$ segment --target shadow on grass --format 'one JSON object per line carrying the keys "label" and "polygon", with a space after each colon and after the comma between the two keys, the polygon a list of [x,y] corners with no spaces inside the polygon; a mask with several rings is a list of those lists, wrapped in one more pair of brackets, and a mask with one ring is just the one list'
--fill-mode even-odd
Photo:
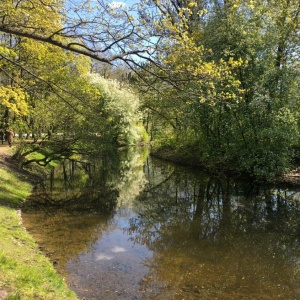
{"label": "shadow on grass", "polygon": [[18,208],[23,203],[25,199],[30,193],[34,185],[39,179],[38,177],[25,170],[18,167],[17,162],[13,160],[10,156],[6,156],[1,158],[0,163],[0,205],[9,207]]}

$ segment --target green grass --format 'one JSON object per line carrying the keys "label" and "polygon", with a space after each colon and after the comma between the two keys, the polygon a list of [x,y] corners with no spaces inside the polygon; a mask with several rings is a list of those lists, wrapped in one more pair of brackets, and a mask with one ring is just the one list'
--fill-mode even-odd
{"label": "green grass", "polygon": [[26,230],[21,225],[20,213],[18,207],[30,193],[32,187],[25,179],[15,171],[4,168],[0,166],[0,291],[5,291],[8,300],[18,299],[23,300],[32,299],[37,300],[42,299],[49,300],[53,299],[57,300],[64,299],[78,299],[73,291],[68,288],[63,279],[56,272],[49,260],[40,252],[36,243]]}
{"label": "green grass", "polygon": [[[30,153],[27,157],[27,160],[35,159],[36,160],[41,160],[45,158],[45,155],[43,153],[37,152],[32,152],[34,153]],[[44,168],[48,169],[53,167],[57,165],[58,162],[56,161],[52,161]]]}
{"label": "green grass", "polygon": [[11,170],[0,169],[0,205],[6,204],[10,206],[16,206],[18,205],[28,196],[31,189],[31,185],[28,183],[19,179],[13,174]]}

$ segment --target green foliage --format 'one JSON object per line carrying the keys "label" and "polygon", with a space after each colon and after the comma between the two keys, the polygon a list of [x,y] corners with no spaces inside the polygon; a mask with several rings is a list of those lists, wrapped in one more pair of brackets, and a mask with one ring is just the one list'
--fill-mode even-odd
{"label": "green foliage", "polygon": [[[194,155],[201,162],[205,161],[208,166],[220,166],[234,169],[260,179],[272,180],[275,176],[288,171],[294,156],[294,149],[299,143],[299,88],[295,82],[299,82],[299,65],[297,61],[299,44],[295,37],[299,31],[299,6],[296,1],[247,1],[231,1],[222,5],[216,5],[212,2],[204,9],[199,3],[175,8],[175,3],[156,2],[163,16],[157,30],[162,30],[161,24],[167,24],[171,40],[175,42],[165,48],[165,61],[166,67],[174,77],[172,84],[164,83],[155,83],[155,89],[161,92],[160,97],[144,96],[145,107],[155,116],[151,129],[155,131],[154,137],[158,147],[170,147],[174,153],[182,153],[182,160],[187,159]],[[185,148],[195,152],[191,155],[187,155]],[[163,13],[168,5],[170,14]],[[154,66],[152,73],[158,72]],[[198,22],[194,21],[198,14]]]}
{"label": "green foliage", "polygon": [[143,128],[141,125],[141,115],[139,111],[139,99],[128,86],[123,86],[118,82],[114,80],[108,80],[96,74],[89,74],[88,79],[94,86],[98,88],[101,95],[99,100],[99,104],[101,107],[101,115],[105,118],[106,132],[100,132],[100,134],[108,134],[112,140],[120,144],[131,145],[135,145],[142,140],[142,137],[147,138]]}
{"label": "green foliage", "polygon": [[[87,28],[93,30],[97,25],[85,19],[81,28],[71,22],[71,14],[64,15],[63,2],[50,0],[45,2],[34,0],[27,6],[24,1],[15,7],[12,2],[4,1],[0,6],[5,15],[0,27],[16,35],[1,33],[0,66],[3,71],[0,83],[0,110],[2,125],[14,125],[15,132],[33,132],[36,138],[49,139],[60,144],[58,148],[67,154],[73,155],[73,149],[80,153],[108,142],[121,145],[135,144],[148,138],[141,124],[140,101],[129,88],[119,82],[105,79],[95,74],[85,75],[91,70],[92,62],[87,57],[93,56],[104,62],[110,62],[105,57],[99,58],[99,53],[116,52],[120,48],[123,55],[116,55],[110,60],[125,59],[131,68],[136,62],[140,77],[130,76],[131,81],[136,83],[143,101],[142,106],[145,113],[144,124],[151,139],[157,146],[168,147],[186,156],[186,149],[198,149],[194,154],[201,160],[206,159],[209,165],[234,165],[237,170],[249,172],[252,176],[269,179],[289,169],[293,158],[293,150],[299,146],[299,5],[297,0],[264,1],[250,0],[178,2],[161,0],[140,3],[140,26],[125,10],[119,13],[107,7],[99,6],[108,18],[109,37],[99,38],[99,31],[86,32]],[[81,6],[74,8],[79,17],[89,16],[90,8],[88,1]],[[92,45],[97,45],[97,38],[106,45],[100,49],[90,49],[80,46],[81,41],[93,41]],[[146,5],[151,5],[153,17],[149,23],[149,13],[144,13]],[[107,70],[99,64],[98,69],[106,75],[116,68]],[[149,52],[143,54],[138,49],[147,44]],[[144,31],[133,37],[134,29],[143,27]],[[87,56],[61,50],[65,48],[81,54],[80,48]],[[141,64],[140,60],[146,61],[149,55],[149,64]],[[58,30],[63,26],[70,26],[67,30]],[[128,48],[135,51],[126,56]],[[129,25],[122,29],[125,19]],[[122,66],[121,78],[126,69]],[[45,41],[45,35],[52,37]],[[68,144],[62,148],[62,141]],[[58,140],[56,133],[63,137]],[[140,59],[134,62],[135,55]],[[142,37],[147,41],[143,45]],[[127,38],[132,39],[129,44]]]}
{"label": "green foliage", "polygon": [[291,161],[293,158],[293,147],[298,139],[299,135],[297,123],[294,114],[286,108],[281,108],[279,111],[268,116],[267,120],[262,123],[260,127],[256,126],[255,128],[258,132],[254,137],[253,133],[249,133],[256,139],[250,140],[249,138],[248,143],[249,144],[247,149],[240,149],[240,154],[238,158],[239,166],[240,170],[246,170],[251,174],[259,178],[273,179],[277,175],[285,173],[291,165]]}

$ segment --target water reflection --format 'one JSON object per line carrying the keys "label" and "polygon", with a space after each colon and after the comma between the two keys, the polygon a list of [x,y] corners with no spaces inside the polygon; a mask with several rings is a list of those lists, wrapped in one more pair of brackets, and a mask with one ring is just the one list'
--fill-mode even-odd
{"label": "water reflection", "polygon": [[[98,208],[83,214],[77,210],[54,210],[44,207],[42,211],[29,211],[23,214],[24,224],[35,237],[41,247],[57,265],[58,270],[66,277],[69,284],[84,299],[277,299],[300,299],[300,293],[300,192],[297,188],[275,187],[256,188],[248,183],[240,183],[225,179],[215,178],[148,158],[145,164],[145,154],[132,151],[124,153],[116,168],[111,171],[112,163],[107,162],[103,171],[103,162],[99,165],[95,164],[94,171],[80,169],[85,175],[77,177],[81,183],[75,184],[75,176],[70,176],[74,182],[75,189],[67,189],[74,198],[74,190],[79,187],[81,195],[74,199],[99,199],[94,204]],[[83,192],[88,185],[91,188],[87,197]],[[51,193],[63,194],[53,188]],[[102,204],[107,209],[99,209]],[[107,206],[107,202],[115,204]]]}
{"label": "water reflection", "polygon": [[151,275],[168,286],[177,287],[170,298],[170,291],[166,289],[166,295],[160,294],[160,299],[230,299],[296,299],[300,298],[299,281],[300,277],[299,226],[299,192],[277,189],[267,189],[255,190],[250,186],[213,178],[198,177],[182,169],[182,172],[174,171],[168,180],[164,180],[165,168],[153,168],[146,173],[151,173],[148,190],[140,199],[146,208],[141,216],[131,219],[131,225],[128,230],[140,244],[144,244],[156,254],[151,263]]}

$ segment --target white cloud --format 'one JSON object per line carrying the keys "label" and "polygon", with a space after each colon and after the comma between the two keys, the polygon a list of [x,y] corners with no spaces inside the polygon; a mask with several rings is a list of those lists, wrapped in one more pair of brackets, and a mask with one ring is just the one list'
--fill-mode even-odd
{"label": "white cloud", "polygon": [[101,253],[97,255],[96,258],[97,261],[102,260],[110,260],[114,257],[112,256],[110,256],[103,253]]}
{"label": "white cloud", "polygon": [[120,2],[114,1],[110,3],[109,6],[114,9],[119,8],[125,9],[127,6],[124,2]]}
{"label": "white cloud", "polygon": [[113,249],[110,250],[115,253],[125,252],[128,250],[124,249],[126,248],[120,247],[115,246]]}

